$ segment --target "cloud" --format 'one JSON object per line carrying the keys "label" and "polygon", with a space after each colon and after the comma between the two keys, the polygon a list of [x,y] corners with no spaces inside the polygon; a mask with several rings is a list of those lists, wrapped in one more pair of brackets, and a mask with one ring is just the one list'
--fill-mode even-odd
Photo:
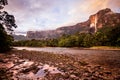
{"label": "cloud", "polygon": [[113,0],[115,1],[111,0],[79,0],[72,5],[74,5],[71,9],[71,11],[70,9],[68,13],[71,17],[71,19],[68,19],[70,20],[66,22],[66,25],[71,25],[71,23],[75,23],[76,21],[76,23],[82,21],[86,21],[89,17],[90,15],[94,14],[100,10],[103,9],[107,8],[111,8],[114,12],[120,12],[120,8],[119,10],[120,6],[120,0]]}
{"label": "cloud", "polygon": [[16,17],[20,16],[18,17],[31,17],[37,14],[41,13],[50,8],[53,4],[52,2],[50,3],[51,2],[47,3],[48,0],[11,0],[13,1],[9,0],[8,0],[9,4],[9,5],[4,8],[9,12],[14,14],[17,15]]}
{"label": "cloud", "polygon": [[[37,19],[43,14],[50,8],[54,5],[54,0],[50,0],[52,1],[50,3],[49,0],[11,0],[13,1],[9,0],[8,1],[9,5],[5,7],[5,11],[6,9],[9,13],[14,15],[16,19],[16,23],[18,24],[18,29],[16,30],[21,30],[24,26],[24,28],[23,32],[25,29],[25,32],[27,28],[28,29],[32,26],[36,27],[34,28],[38,27],[38,25],[36,26],[36,23],[38,22],[34,22],[36,18]],[[44,17],[46,17],[45,15]]]}
{"label": "cloud", "polygon": [[16,24],[17,22],[18,28],[14,31],[20,31],[37,30],[43,30],[54,29],[58,27],[70,25],[72,25],[82,21],[86,21],[89,17],[90,15],[95,13],[100,10],[109,7],[107,8],[111,8],[114,11],[120,12],[120,8],[119,10],[120,4],[120,0],[86,0],[8,0],[8,3],[9,5],[5,7],[5,11],[6,9],[9,13],[14,15],[16,19]]}

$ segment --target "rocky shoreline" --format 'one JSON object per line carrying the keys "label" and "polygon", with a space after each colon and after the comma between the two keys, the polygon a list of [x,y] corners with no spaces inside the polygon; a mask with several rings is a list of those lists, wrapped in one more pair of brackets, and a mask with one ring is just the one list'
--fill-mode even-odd
{"label": "rocky shoreline", "polygon": [[70,54],[57,54],[45,52],[30,51],[22,50],[14,50],[6,54],[0,54],[0,80],[36,80],[120,80],[120,68],[110,68],[99,65],[93,65],[90,63],[80,59],[80,58],[74,55]]}

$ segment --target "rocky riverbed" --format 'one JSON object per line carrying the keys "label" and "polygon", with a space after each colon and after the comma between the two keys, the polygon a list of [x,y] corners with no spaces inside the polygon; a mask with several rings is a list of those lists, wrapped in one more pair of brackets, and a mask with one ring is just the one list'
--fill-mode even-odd
{"label": "rocky riverbed", "polygon": [[[0,80],[37,80],[120,80],[120,71],[119,62],[118,64],[117,62],[118,66],[113,68],[113,67],[107,66],[107,61],[105,66],[100,64],[96,62],[96,64],[92,63],[93,60],[87,59],[81,58],[79,58],[84,56],[80,55],[64,54],[57,54],[45,52],[30,51],[22,50],[14,50],[6,54],[0,54]],[[92,58],[97,60],[96,57],[97,56],[92,56]],[[118,52],[118,59],[120,59],[119,56],[120,56]],[[103,62],[104,64],[106,63],[104,62]],[[101,59],[103,58],[102,56]],[[87,58],[87,56],[85,57]],[[112,62],[114,62],[113,60]],[[111,64],[112,66],[112,63]]]}

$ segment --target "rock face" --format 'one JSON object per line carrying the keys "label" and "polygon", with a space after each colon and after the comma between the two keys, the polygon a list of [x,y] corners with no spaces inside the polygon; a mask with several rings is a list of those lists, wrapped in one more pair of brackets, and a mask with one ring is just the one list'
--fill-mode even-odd
{"label": "rock face", "polygon": [[104,26],[114,26],[118,24],[120,24],[120,13],[115,13],[108,8],[105,9],[101,10],[97,12],[97,13],[90,16],[88,20],[84,22],[78,23],[76,25],[63,27],[57,28],[56,30],[40,31],[28,31],[27,33],[27,37],[30,39],[50,39],[57,38],[63,35],[64,34],[70,34],[68,35],[81,32],[88,32],[93,33],[97,32],[98,29],[103,27]]}
{"label": "rock face", "polygon": [[95,14],[90,16],[89,18],[90,24],[90,28],[93,28],[94,26],[94,32],[98,31],[96,30],[103,27],[104,26],[117,26],[115,25],[120,24],[120,13],[115,13],[112,11],[110,10],[112,9],[107,8],[102,10],[101,10]]}

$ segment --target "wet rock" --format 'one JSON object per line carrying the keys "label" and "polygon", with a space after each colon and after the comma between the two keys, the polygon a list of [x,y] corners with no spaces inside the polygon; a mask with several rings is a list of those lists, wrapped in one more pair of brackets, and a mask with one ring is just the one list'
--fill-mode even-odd
{"label": "wet rock", "polygon": [[49,80],[64,80],[63,77],[64,76],[59,73],[55,74],[48,74],[44,77],[47,78]]}
{"label": "wet rock", "polygon": [[8,69],[4,68],[0,68],[0,80],[8,80],[12,79],[13,74],[10,72],[6,70]]}
{"label": "wet rock", "polygon": [[[24,75],[24,77],[28,76],[27,77],[29,80],[31,76],[35,76],[39,70],[42,71],[43,75],[42,77],[38,75],[37,76],[35,79],[33,77],[33,80],[36,80],[39,78],[38,80],[119,80],[120,77],[119,76],[118,77],[119,73],[118,71],[119,70],[114,71],[113,75],[112,70],[108,69],[105,69],[103,66],[99,65],[91,65],[86,62],[83,61],[76,58],[74,59],[75,56],[63,55],[53,54],[47,53],[49,54],[42,52],[32,52],[25,54],[24,53],[26,52],[22,52],[16,56],[12,57],[6,58],[8,62],[14,62],[14,64],[18,64],[23,61],[25,61],[24,62],[20,64],[26,64],[25,62],[29,62],[28,63],[33,61],[34,63],[27,66],[15,68],[9,71],[14,71],[12,70],[19,71],[16,73],[15,71],[15,73],[13,72],[14,76],[19,75],[21,76]],[[46,62],[47,64],[46,68],[45,69]],[[20,58],[16,57],[19,55]],[[7,74],[10,76],[13,76],[9,74]],[[18,76],[17,77],[20,79],[20,77]],[[115,73],[116,72],[118,72],[118,73]],[[57,74],[56,72],[57,70]],[[21,59],[22,58],[24,59]],[[29,61],[30,60],[32,61]],[[51,69],[48,69],[49,68]],[[26,80],[25,78],[24,79]]]}
{"label": "wet rock", "polygon": [[92,73],[84,73],[83,76],[87,77],[91,77],[92,75]]}
{"label": "wet rock", "polygon": [[2,59],[0,59],[0,63],[6,63],[8,62]]}
{"label": "wet rock", "polygon": [[104,73],[108,75],[109,75],[113,74],[109,71],[105,71]]}
{"label": "wet rock", "polygon": [[120,80],[120,76],[118,76],[113,79],[115,80]]}
{"label": "wet rock", "polygon": [[82,66],[87,66],[89,64],[87,62],[83,61],[79,61],[79,64]]}
{"label": "wet rock", "polygon": [[75,78],[77,77],[73,74],[71,74],[70,76],[71,78]]}
{"label": "wet rock", "polygon": [[36,66],[32,66],[28,68],[21,71],[20,72],[20,73],[24,73],[25,74],[31,71],[35,73],[40,69]]}
{"label": "wet rock", "polygon": [[70,74],[66,73],[62,76],[64,76],[64,79],[69,79],[69,75]]}

